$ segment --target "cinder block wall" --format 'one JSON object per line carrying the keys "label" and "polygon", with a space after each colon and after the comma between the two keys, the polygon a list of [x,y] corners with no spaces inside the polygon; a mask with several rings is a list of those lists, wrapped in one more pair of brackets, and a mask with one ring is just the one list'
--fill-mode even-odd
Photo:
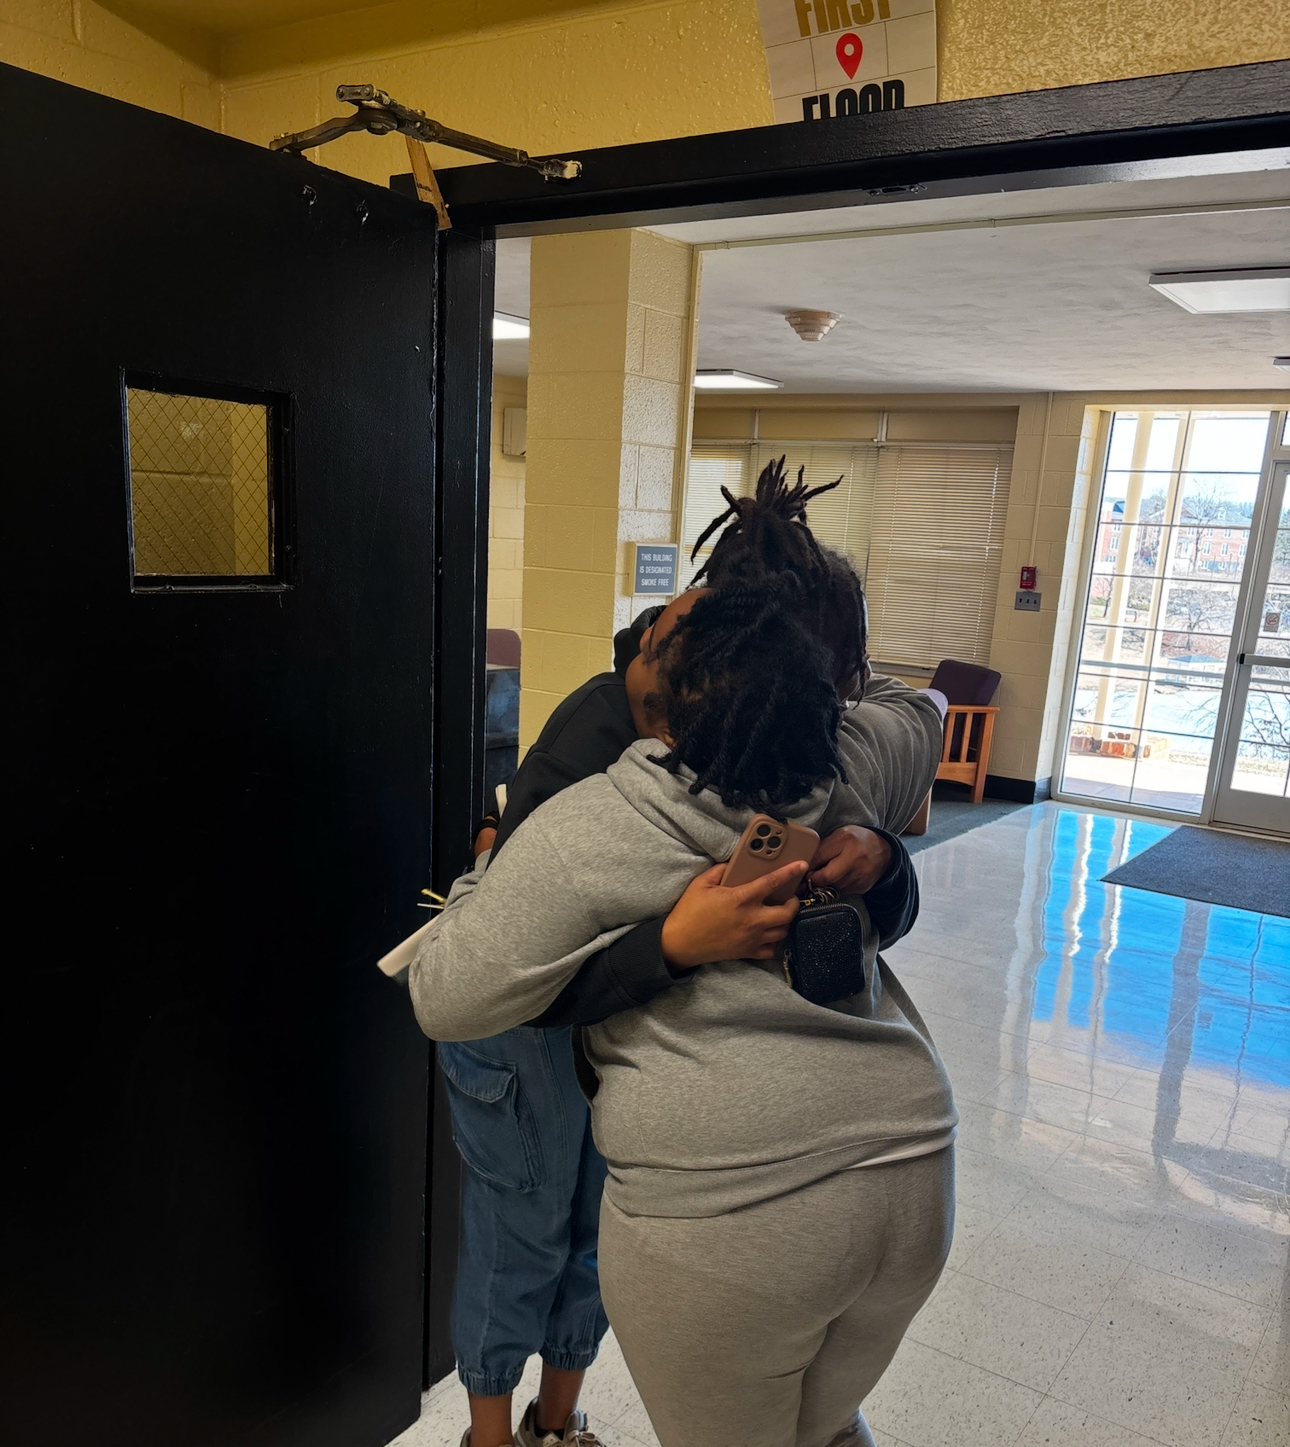
{"label": "cinder block wall", "polygon": [[490,468],[489,566],[487,620],[489,628],[506,628],[522,632],[523,559],[526,458],[506,456],[502,451],[504,409],[526,407],[527,387],[525,378],[495,374],[493,379],[492,428]]}

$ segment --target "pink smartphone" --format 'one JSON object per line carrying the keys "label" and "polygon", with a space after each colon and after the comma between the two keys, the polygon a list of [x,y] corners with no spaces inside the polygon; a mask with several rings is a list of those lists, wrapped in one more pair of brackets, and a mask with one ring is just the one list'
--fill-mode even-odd
{"label": "pink smartphone", "polygon": [[[787,863],[801,860],[809,863],[819,845],[819,836],[814,830],[791,822],[782,823],[760,812],[751,819],[728,861],[722,883],[725,887],[741,885],[762,877]],[[767,896],[766,903],[778,905],[784,904],[793,896],[798,886],[791,882],[778,888]]]}

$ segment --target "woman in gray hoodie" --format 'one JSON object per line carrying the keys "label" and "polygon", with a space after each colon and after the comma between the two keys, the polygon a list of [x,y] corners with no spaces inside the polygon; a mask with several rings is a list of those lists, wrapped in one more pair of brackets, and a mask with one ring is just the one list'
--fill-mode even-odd
{"label": "woman in gray hoodie", "polygon": [[[597,1144],[610,1163],[602,1212],[599,1271],[608,1314],[663,1447],[809,1447],[873,1441],[859,1409],[942,1270],[952,1229],[954,1109],[948,1079],[925,1026],[866,931],[866,983],[858,995],[822,1008],[793,992],[777,960],[703,965],[690,985],[586,1030],[587,1053],[601,1081],[592,1114]],[[728,857],[751,814],[760,808],[827,833],[846,793],[847,823],[867,795],[875,818],[894,815],[892,789],[905,790],[912,815],[934,772],[942,732],[936,704],[913,691],[862,737],[840,732],[830,656],[796,618],[792,576],[708,593],[662,638],[645,637],[633,695],[655,737],[634,743],[608,772],[568,787],[521,824],[494,867],[462,878],[413,965],[409,981],[420,1024],[433,1039],[471,1041],[540,1015],[587,958],[642,920],[665,914],[697,874]]]}

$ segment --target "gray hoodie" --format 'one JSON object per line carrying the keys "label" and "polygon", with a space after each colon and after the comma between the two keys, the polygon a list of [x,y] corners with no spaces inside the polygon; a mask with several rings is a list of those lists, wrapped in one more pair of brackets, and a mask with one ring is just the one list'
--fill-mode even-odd
{"label": "gray hoodie", "polygon": [[[854,901],[865,921],[868,986],[860,995],[829,1007],[813,1006],[788,988],[780,962],[731,962],[700,967],[690,985],[585,1030],[587,1053],[602,1082],[593,1107],[593,1131],[610,1168],[606,1192],[629,1215],[711,1216],[778,1195],[902,1147],[943,1135],[957,1123],[949,1082],[926,1028],[891,971],[876,958],[877,944],[861,901]],[[728,858],[752,811],[727,809],[714,792],[690,795],[691,773],[670,774],[652,761],[664,746],[645,739],[632,745],[606,773],[578,782],[545,803],[521,825],[492,868],[462,877],[412,965],[409,982],[418,1019],[432,1039],[469,1041],[502,1032],[542,1013],[587,957],[640,921],[665,914],[699,871]],[[850,783],[827,781],[784,812],[823,834],[845,823],[903,828],[930,786],[943,740],[939,713],[931,700],[885,678],[861,708],[848,715],[839,740]]]}

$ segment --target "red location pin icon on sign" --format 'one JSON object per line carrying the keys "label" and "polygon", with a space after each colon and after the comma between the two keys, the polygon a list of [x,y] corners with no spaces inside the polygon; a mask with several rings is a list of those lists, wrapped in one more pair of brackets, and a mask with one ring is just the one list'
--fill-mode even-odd
{"label": "red location pin icon on sign", "polygon": [[837,60],[849,79],[854,79],[863,55],[863,43],[859,36],[848,31],[839,38],[836,45]]}

